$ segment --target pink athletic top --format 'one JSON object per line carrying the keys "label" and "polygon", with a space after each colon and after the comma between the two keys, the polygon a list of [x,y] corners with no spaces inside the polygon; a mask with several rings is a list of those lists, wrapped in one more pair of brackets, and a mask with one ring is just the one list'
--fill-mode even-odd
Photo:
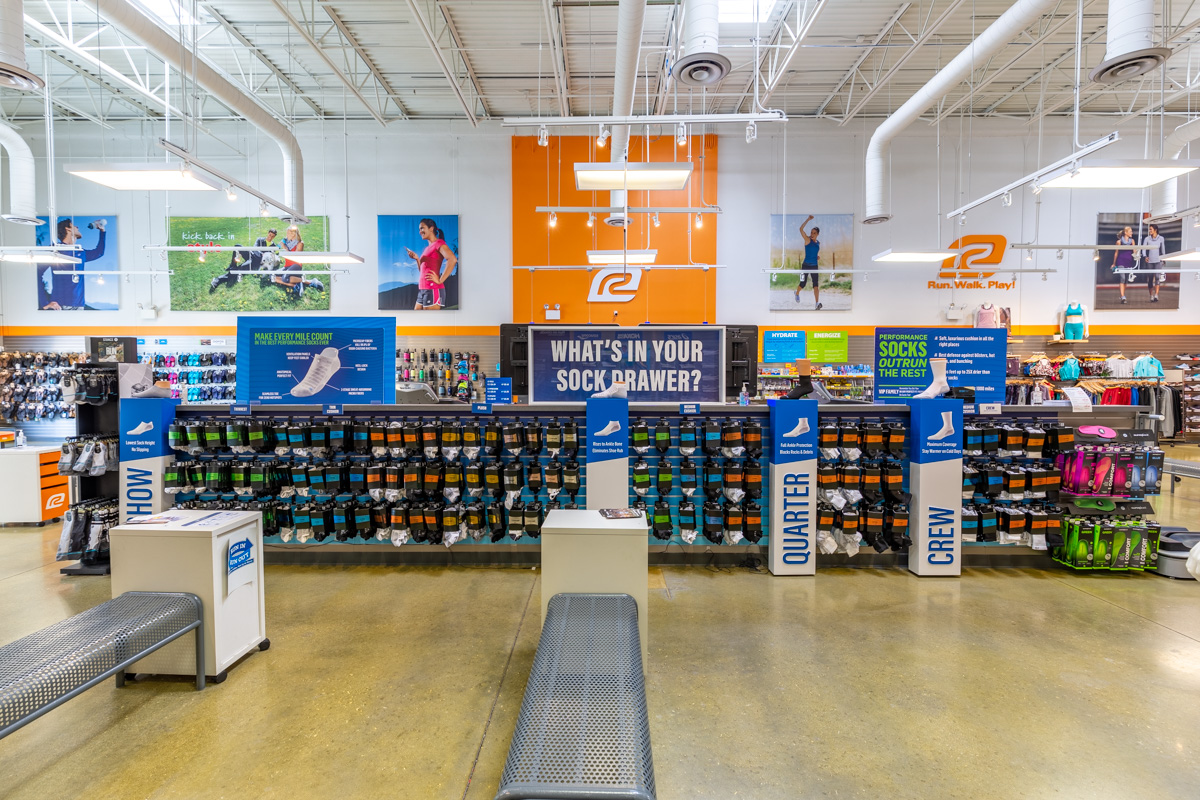
{"label": "pink athletic top", "polygon": [[444,258],[440,252],[441,247],[445,245],[444,239],[436,239],[427,246],[421,254],[419,260],[420,275],[419,280],[419,289],[426,290],[440,288],[440,284],[435,283],[433,279],[439,277]]}

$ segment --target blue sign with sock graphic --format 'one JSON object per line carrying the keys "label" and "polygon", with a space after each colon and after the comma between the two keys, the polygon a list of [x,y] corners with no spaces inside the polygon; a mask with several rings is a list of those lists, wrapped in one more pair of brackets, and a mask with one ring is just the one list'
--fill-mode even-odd
{"label": "blue sign with sock graphic", "polygon": [[782,464],[808,460],[817,458],[818,414],[818,404],[816,400],[778,400],[770,408],[770,422],[773,444],[771,452],[771,464]]}
{"label": "blue sign with sock graphic", "polygon": [[[875,328],[874,394],[877,401],[914,397],[930,390],[931,385],[938,384],[930,395],[936,397],[953,388],[973,388],[976,403],[1003,403],[1005,394],[1007,329],[935,328]],[[931,364],[932,359],[945,360]]]}
{"label": "blue sign with sock graphic", "polygon": [[586,410],[587,444],[587,458],[590,463],[628,457],[629,419],[628,400],[621,398],[595,398],[587,401]]}
{"label": "blue sign with sock graphic", "polygon": [[724,403],[724,329],[719,327],[686,326],[631,328],[549,327],[531,326],[530,331],[530,402],[582,402],[596,394],[608,391],[617,383],[624,383],[629,401],[672,403],[695,402]]}
{"label": "blue sign with sock graphic", "polygon": [[961,459],[963,450],[963,401],[949,398],[931,398],[923,399],[913,398],[908,401],[910,409],[911,452],[910,461],[919,464]]}
{"label": "blue sign with sock graphic", "polygon": [[239,403],[286,404],[390,404],[395,402],[396,377],[395,356],[395,317],[341,317],[324,318],[302,317],[238,317],[238,365],[236,398]]}

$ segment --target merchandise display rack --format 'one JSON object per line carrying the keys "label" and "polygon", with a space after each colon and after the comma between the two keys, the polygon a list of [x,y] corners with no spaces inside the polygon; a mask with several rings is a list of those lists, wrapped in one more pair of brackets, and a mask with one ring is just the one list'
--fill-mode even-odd
{"label": "merchandise display rack", "polygon": [[[117,435],[119,428],[119,400],[114,396],[102,405],[78,404],[76,411],[76,435]],[[72,505],[99,498],[117,498],[120,490],[120,471],[115,469],[97,476],[75,475],[70,476],[70,494]],[[61,574],[75,576],[99,576],[111,574],[110,566],[106,555],[103,560],[89,565],[81,561],[60,569]],[[118,367],[114,364],[90,364],[81,365],[90,370],[109,368],[115,373]]]}

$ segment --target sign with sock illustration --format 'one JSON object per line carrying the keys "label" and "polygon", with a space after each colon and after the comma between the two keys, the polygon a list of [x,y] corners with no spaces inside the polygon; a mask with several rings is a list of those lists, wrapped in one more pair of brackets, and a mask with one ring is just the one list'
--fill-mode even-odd
{"label": "sign with sock illustration", "polygon": [[876,328],[874,393],[877,401],[915,397],[939,397],[952,390],[969,389],[974,390],[974,403],[1003,403],[1005,394],[1007,333],[1005,329],[919,328]]}
{"label": "sign with sock illustration", "polygon": [[909,555],[909,570],[920,576],[956,576],[961,574],[961,485],[962,479],[963,403],[960,399],[937,398],[912,398],[907,402],[911,410],[910,480],[915,516],[912,532],[913,543]]}
{"label": "sign with sock illustration", "polygon": [[600,329],[585,327],[530,327],[530,402],[582,402],[593,396],[626,396],[632,402],[724,402],[724,328],[692,326]]}
{"label": "sign with sock illustration", "polygon": [[815,575],[816,497],[818,406],[817,400],[778,400],[770,408],[772,443],[770,454],[770,496],[769,569],[773,575]]}
{"label": "sign with sock illustration", "polygon": [[586,474],[587,509],[622,508],[629,506],[629,477],[628,454],[629,426],[629,402],[625,398],[589,398],[586,407],[587,449]]}
{"label": "sign with sock illustration", "polygon": [[290,404],[390,404],[395,402],[395,319],[391,317],[275,318],[239,317],[238,322],[239,369],[237,375],[236,398],[239,403]]}
{"label": "sign with sock illustration", "polygon": [[171,505],[163,489],[163,475],[175,458],[167,440],[167,430],[175,418],[175,410],[180,400],[167,398],[120,399],[119,415],[120,435],[120,518],[123,523],[131,516],[159,513]]}

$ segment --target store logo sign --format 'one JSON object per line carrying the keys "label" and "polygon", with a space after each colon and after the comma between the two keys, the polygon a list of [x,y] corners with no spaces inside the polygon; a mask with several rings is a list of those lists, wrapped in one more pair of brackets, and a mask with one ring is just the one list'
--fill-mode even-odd
{"label": "store logo sign", "polygon": [[642,270],[638,268],[621,266],[622,267],[607,267],[598,271],[593,278],[591,283],[587,302],[620,303],[626,303],[633,300],[640,285]]}
{"label": "store logo sign", "polygon": [[1009,244],[1003,235],[966,235],[951,243],[949,249],[960,251],[957,255],[943,261],[937,278],[952,280],[952,282],[930,280],[927,289],[978,289],[1005,290],[1015,288],[1015,281],[1008,282],[988,280],[994,276],[1002,261]]}
{"label": "store logo sign", "polygon": [[67,496],[66,492],[63,492],[51,495],[47,498],[46,503],[45,510],[50,511],[64,507],[66,503]]}

